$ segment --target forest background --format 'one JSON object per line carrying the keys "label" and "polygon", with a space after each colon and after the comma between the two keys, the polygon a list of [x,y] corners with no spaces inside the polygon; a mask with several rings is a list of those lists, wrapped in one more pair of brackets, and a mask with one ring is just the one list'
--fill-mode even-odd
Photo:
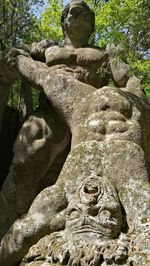
{"label": "forest background", "polygon": [[[95,45],[100,47],[105,48],[107,44],[113,44],[118,45],[123,51],[123,58],[131,67],[136,76],[140,78],[142,86],[150,102],[150,0],[84,0],[95,11],[96,17],[96,25],[95,32],[91,37],[90,41],[91,45]],[[43,39],[53,39],[61,43],[63,39],[62,32],[60,26],[60,18],[64,5],[70,1],[56,0],[0,0],[0,50],[2,51],[6,49],[6,48],[17,47],[23,44],[30,44],[33,42],[39,41]],[[9,105],[16,108],[18,106],[20,86],[19,80],[15,84],[10,96]],[[33,99],[35,108],[37,104],[37,93],[33,91]]]}

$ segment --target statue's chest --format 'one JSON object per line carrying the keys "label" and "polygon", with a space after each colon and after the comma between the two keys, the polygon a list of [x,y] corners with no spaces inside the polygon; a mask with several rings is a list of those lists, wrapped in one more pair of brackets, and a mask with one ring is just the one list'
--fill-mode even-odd
{"label": "statue's chest", "polygon": [[69,46],[59,47],[61,46],[53,46],[46,49],[45,53],[46,59],[46,63],[48,66],[52,66],[61,64],[65,64],[69,65],[76,62],[76,58],[77,58],[75,51],[75,49],[73,47]]}
{"label": "statue's chest", "polygon": [[104,85],[104,81],[108,71],[108,55],[103,51],[98,50],[100,49],[87,47],[88,48],[81,48],[75,49],[74,47],[70,46],[66,46],[62,47],[58,46],[54,46],[47,49],[45,54],[46,56],[46,64],[49,66],[63,64],[67,65],[73,69],[74,69],[74,72],[77,79],[88,84],[92,85],[96,87],[100,87]]}

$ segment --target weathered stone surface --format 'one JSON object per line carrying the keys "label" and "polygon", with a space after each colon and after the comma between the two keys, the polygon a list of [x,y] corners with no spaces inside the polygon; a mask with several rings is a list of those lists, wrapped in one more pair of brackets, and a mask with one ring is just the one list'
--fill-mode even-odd
{"label": "weathered stone surface", "polygon": [[[41,42],[41,54],[45,53],[46,63],[34,61],[31,57],[9,51],[7,63],[13,62],[22,77],[43,91],[48,99],[43,101],[42,109],[26,120],[18,136],[14,149],[15,153],[10,171],[3,185],[0,202],[2,215],[0,221],[3,232],[7,231],[1,240],[0,249],[0,265],[10,266],[67,265],[72,266],[141,265],[148,266],[150,261],[150,241],[149,237],[150,223],[150,186],[149,182],[150,162],[149,138],[150,126],[150,107],[144,97],[139,81],[133,76],[129,78],[129,66],[118,60],[115,68],[107,53],[97,48],[88,47],[88,39],[93,29],[89,19],[93,24],[94,19],[93,14],[84,2],[74,0],[65,10],[62,17],[62,24],[65,36],[65,45],[49,47],[46,50]],[[53,172],[58,163],[62,168],[58,178]],[[70,131],[72,135],[71,142],[71,149],[65,162],[65,157],[70,140]],[[115,88],[107,86],[109,78],[113,78]],[[37,53],[39,53],[40,45],[38,45]],[[78,16],[74,15],[78,11]]]}
{"label": "weathered stone surface", "polygon": [[[94,242],[98,241],[98,250],[100,245],[104,243],[101,236],[99,242],[99,236],[103,235],[107,245],[115,238],[116,245],[123,233],[125,234],[133,230],[130,236],[126,235],[129,243],[125,249],[118,247],[125,261],[130,253],[132,239],[132,235],[144,234],[145,229],[148,224],[147,218],[149,214],[150,190],[148,180],[148,175],[145,167],[144,152],[140,146],[142,138],[140,128],[140,118],[143,114],[138,106],[131,105],[129,96],[122,92],[105,87],[95,92],[87,97],[88,108],[92,108],[97,113],[97,106],[99,106],[98,113],[102,111],[111,115],[103,115],[103,122],[99,123],[100,135],[104,124],[109,130],[109,123],[114,121],[115,125],[112,132],[108,131],[102,140],[95,140],[95,132],[92,138],[83,141],[81,137],[78,142],[74,144],[56,184],[42,191],[37,197],[26,216],[14,223],[2,241],[2,252],[4,256],[12,258],[17,261],[25,251],[29,243],[34,243],[45,234],[65,228],[60,235],[65,243],[66,251],[73,246],[69,241],[78,242],[77,247],[81,243],[92,248]],[[76,224],[72,223],[71,233],[68,232],[69,221],[68,214],[70,209],[74,211],[72,219],[76,219],[80,221],[80,215],[87,221],[83,223],[81,229],[80,222]],[[81,114],[81,122],[78,113],[84,114],[77,108],[77,114],[73,117],[76,122],[75,127],[82,122],[83,127],[92,111],[86,112],[84,119]],[[104,108],[100,103],[104,101],[104,97],[109,103],[112,98],[110,109]],[[79,255],[76,254],[83,249],[81,248],[72,256],[72,248],[69,254],[71,259],[76,260]],[[129,123],[124,136],[122,130],[122,123]],[[103,251],[103,261],[112,251]],[[82,231],[79,234],[73,234],[73,229]],[[101,217],[95,218],[101,208]],[[98,202],[99,193],[101,193],[102,201]],[[93,265],[100,265],[95,263],[94,252],[93,256]],[[118,205],[113,205],[113,196]],[[100,222],[101,226],[97,228],[97,220]],[[93,233],[92,227],[96,227],[96,233]],[[94,124],[95,118],[93,114],[92,126]],[[99,95],[99,105],[94,100],[98,99]],[[113,116],[115,112],[121,116]],[[15,238],[19,232],[20,237]],[[118,200],[118,195],[120,200],[121,206]],[[122,213],[121,204],[124,209]],[[142,251],[143,247],[141,244],[140,248]],[[59,260],[59,253],[56,260]],[[116,98],[118,104],[115,105]],[[112,229],[110,227],[112,220]],[[69,240],[66,239],[69,234]],[[7,245],[11,248],[8,250]],[[115,191],[116,187],[118,194]],[[97,245],[94,249],[93,250],[97,249]],[[87,231],[87,237],[85,232]]]}
{"label": "weathered stone surface", "polygon": [[[3,184],[0,194],[0,209],[1,219],[0,221],[1,235],[4,234],[9,227],[18,217],[27,212],[36,195],[45,187],[44,183],[48,185],[53,184],[53,183],[58,175],[62,165],[61,161],[65,160],[61,157],[59,162],[57,158],[56,168],[55,165],[56,157],[62,153],[68,147],[70,137],[67,128],[62,123],[51,107],[50,109],[46,98],[42,100],[41,106],[34,115],[30,116],[23,125],[18,135],[14,148],[14,157],[7,177]],[[51,180],[47,183],[47,178],[46,176],[48,173],[52,176]],[[51,175],[49,172],[53,169],[57,169]],[[49,169],[53,163],[53,166],[51,170]],[[46,179],[43,181],[43,176]]]}
{"label": "weathered stone surface", "polygon": [[30,54],[33,59],[38,60],[44,62],[45,62],[45,50],[49,47],[57,44],[57,42],[53,40],[51,40],[45,39],[37,43],[32,43],[29,48],[29,50]]}
{"label": "weathered stone surface", "polygon": [[131,74],[130,73],[131,70],[130,69],[129,65],[125,64],[122,60],[113,58],[113,60],[112,58],[110,62],[112,73],[112,78],[113,76],[114,83],[120,87],[125,87],[126,84]]}

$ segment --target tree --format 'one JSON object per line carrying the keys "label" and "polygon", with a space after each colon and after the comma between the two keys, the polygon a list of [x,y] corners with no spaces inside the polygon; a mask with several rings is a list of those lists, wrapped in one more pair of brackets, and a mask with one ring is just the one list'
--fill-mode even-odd
{"label": "tree", "polygon": [[102,47],[109,43],[113,43],[121,45],[124,49],[127,61],[132,67],[134,71],[140,78],[142,82],[144,88],[148,96],[150,95],[150,71],[149,73],[150,65],[150,4],[149,0],[94,0],[96,1],[87,0],[86,2],[95,10],[96,18],[96,29],[94,37],[92,39],[93,43],[101,47]]}
{"label": "tree", "polygon": [[[39,30],[38,25],[38,20],[35,14],[35,10],[38,10],[39,7],[43,5],[43,0],[0,0],[0,50],[4,50],[13,46],[18,46],[24,43],[31,43],[35,40],[37,35],[38,35]],[[10,92],[9,105],[13,107],[17,108],[19,100],[20,89],[21,85],[21,81],[19,79],[14,85]]]}
{"label": "tree", "polygon": [[48,3],[48,5],[44,11],[41,15],[38,26],[39,27],[39,31],[43,38],[54,39],[58,41],[61,41],[63,38],[62,29],[61,31],[60,23],[60,19],[63,8],[63,0],[49,0]]}
{"label": "tree", "polygon": [[37,28],[36,23],[36,17],[34,14],[34,7],[38,8],[43,2],[42,0],[0,0],[0,50],[3,50],[10,47],[19,45],[20,44],[24,42],[28,42],[30,38],[31,39],[32,39],[33,33]]}

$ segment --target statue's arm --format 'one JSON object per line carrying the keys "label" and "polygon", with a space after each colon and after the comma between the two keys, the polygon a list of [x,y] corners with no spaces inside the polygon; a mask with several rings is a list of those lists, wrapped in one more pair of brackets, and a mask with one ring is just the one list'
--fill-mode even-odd
{"label": "statue's arm", "polygon": [[36,61],[31,58],[26,57],[22,55],[18,55],[16,59],[17,63],[17,68],[22,77],[30,83],[28,84],[30,84],[40,89],[42,89],[45,82],[47,76],[50,84],[51,78],[52,76],[58,73],[68,74],[66,73],[73,73],[73,70],[63,64],[58,65],[49,67],[44,63],[37,61]]}
{"label": "statue's arm", "polygon": [[65,225],[65,213],[67,202],[64,191],[58,186],[54,185],[43,190],[36,198],[32,204],[27,214],[18,219],[14,223],[7,232],[2,239],[0,243],[0,265],[11,266],[16,266],[21,260],[28,251],[30,247],[36,243],[40,239],[46,235],[51,233],[57,231],[64,229]]}
{"label": "statue's arm", "polygon": [[34,60],[38,60],[39,61],[44,62],[46,61],[45,54],[46,49],[50,47],[59,44],[55,41],[50,39],[44,39],[39,42],[35,42],[31,44],[29,48],[29,52],[31,56]]}
{"label": "statue's arm", "polygon": [[[40,42],[33,44],[28,50],[28,52],[24,50],[16,48],[13,48],[9,50],[6,54],[4,58],[4,63],[8,70],[9,70],[11,77],[15,72],[17,78],[19,74],[32,85],[36,87],[42,87],[45,77],[52,71],[59,69],[67,70],[71,71],[71,69],[67,68],[66,65],[62,65],[62,64],[54,66],[48,67],[45,63],[40,61],[42,55],[45,56],[45,49],[46,51],[48,44],[50,47],[50,43],[48,41],[47,46],[45,45],[44,40]],[[32,59],[33,56],[36,60]],[[9,80],[13,78],[8,79]],[[43,60],[44,62],[44,57]]]}
{"label": "statue's arm", "polygon": [[142,88],[140,80],[136,77],[131,69],[132,68],[121,59],[115,58],[111,58],[110,61],[111,76],[115,86],[120,88],[123,90],[131,93],[134,94],[145,101],[146,101],[144,90]]}
{"label": "statue's arm", "polygon": [[28,58],[22,55],[18,55],[16,59],[16,66],[20,75],[26,80],[33,86],[37,87],[40,89],[42,89],[42,85],[43,81],[49,72],[50,70],[48,66],[45,65],[47,64],[37,61],[33,60],[32,58]]}
{"label": "statue's arm", "polygon": [[106,50],[109,55],[109,61],[111,77],[113,81],[115,86],[120,88],[125,91],[129,92],[136,95],[140,98],[145,100],[145,95],[143,89],[142,89],[140,80],[135,76],[133,70],[132,72],[132,68],[126,63],[126,58],[124,49],[121,46],[112,44],[113,45],[107,45]]}
{"label": "statue's arm", "polygon": [[125,63],[122,59],[115,57],[117,58],[113,57],[115,58],[110,58],[110,64],[111,76],[115,86],[120,88],[122,87],[126,87],[126,85],[131,75],[131,69],[129,65]]}
{"label": "statue's arm", "polygon": [[[39,42],[35,42],[29,45],[24,44],[16,48],[11,48],[10,50],[6,50],[1,54],[0,55],[0,64],[1,62],[0,70],[0,84],[4,82],[5,80],[5,83],[9,83],[9,85],[13,83],[18,77],[18,68],[16,64],[16,60],[18,55],[24,55],[25,57],[29,57],[37,61],[44,62],[46,61],[45,54],[46,49],[52,46],[57,45],[57,42],[53,40],[49,39],[44,39]],[[1,74],[1,71],[2,72],[4,73]],[[44,66],[43,64],[42,67]]]}

